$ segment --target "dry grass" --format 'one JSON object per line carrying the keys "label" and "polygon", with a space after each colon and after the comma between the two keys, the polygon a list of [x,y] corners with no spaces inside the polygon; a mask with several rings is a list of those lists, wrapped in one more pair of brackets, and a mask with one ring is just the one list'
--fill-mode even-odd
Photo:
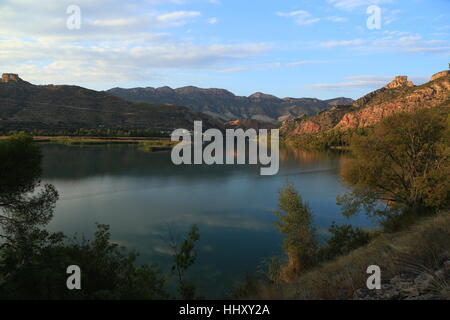
{"label": "dry grass", "polygon": [[[278,285],[260,284],[255,292],[237,298],[252,299],[325,299],[329,300],[344,299],[352,299],[355,290],[366,286],[367,275],[366,271],[368,266],[377,265],[381,267],[382,273],[382,280],[387,280],[400,273],[406,272],[417,274],[437,269],[446,259],[450,259],[450,212],[444,212],[439,215],[425,219],[403,231],[393,234],[382,234],[369,244],[335,260],[321,265],[299,277],[295,283]],[[448,297],[448,278],[436,276],[433,282],[434,292],[443,298]]]}

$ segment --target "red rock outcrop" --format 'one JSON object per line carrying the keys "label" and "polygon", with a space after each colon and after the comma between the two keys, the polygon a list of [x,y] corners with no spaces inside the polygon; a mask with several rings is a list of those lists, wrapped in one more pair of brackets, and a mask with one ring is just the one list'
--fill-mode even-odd
{"label": "red rock outcrop", "polygon": [[401,87],[412,87],[414,86],[413,82],[409,81],[407,76],[396,76],[394,80],[384,87],[387,89],[391,89]]}
{"label": "red rock outcrop", "polygon": [[281,128],[282,135],[288,136],[292,135],[313,134],[334,129],[343,130],[372,126],[376,124],[385,118],[396,113],[405,112],[410,112],[422,108],[431,108],[446,104],[450,105],[449,101],[450,97],[450,72],[444,71],[436,74],[432,77],[432,81],[419,86],[415,86],[407,80],[406,76],[397,77],[389,84],[385,87],[370,93],[354,102],[351,106],[345,106],[335,107],[322,112],[315,116],[303,117],[284,122]]}
{"label": "red rock outcrop", "polygon": [[19,82],[21,80],[18,75],[19,74],[7,73],[3,73],[2,76],[1,82],[5,83],[12,82]]}
{"label": "red rock outcrop", "polygon": [[450,76],[450,70],[444,70],[446,71],[442,71],[435,74],[431,77],[431,81],[433,81],[439,79],[443,77]]}
{"label": "red rock outcrop", "polygon": [[323,130],[320,129],[322,129],[320,125],[319,124],[312,121],[305,121],[307,122],[303,122],[301,126],[299,126],[294,130],[293,134],[313,134],[318,133]]}
{"label": "red rock outcrop", "polygon": [[387,99],[385,102],[373,104],[369,102],[366,106],[356,111],[345,114],[342,119],[337,125],[336,128],[343,130],[353,129],[354,128],[372,126],[379,122],[385,118],[396,113],[405,112],[412,112],[417,109],[422,108],[431,108],[440,105],[449,99],[450,95],[450,77],[441,78],[441,81],[431,83],[418,87],[414,90],[403,93],[391,99]]}

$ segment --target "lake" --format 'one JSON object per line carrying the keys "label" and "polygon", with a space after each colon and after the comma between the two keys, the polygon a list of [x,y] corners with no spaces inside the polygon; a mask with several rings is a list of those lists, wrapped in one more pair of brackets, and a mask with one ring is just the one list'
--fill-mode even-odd
{"label": "lake", "polygon": [[70,235],[76,233],[91,237],[95,230],[95,223],[110,224],[113,241],[140,253],[139,263],[155,262],[168,271],[171,262],[170,249],[168,243],[169,229],[183,237],[192,223],[199,226],[201,238],[198,244],[198,257],[196,263],[189,272],[189,279],[195,282],[201,293],[211,298],[224,297],[238,280],[244,277],[246,273],[254,273],[266,258],[281,254],[281,238],[274,225],[278,191],[288,180],[294,184],[315,214],[314,221],[322,237],[326,237],[326,231],[333,221],[361,226],[371,226],[370,221],[362,215],[348,219],[342,216],[336,203],[336,196],[347,191],[339,179],[339,167],[347,159],[345,155],[310,152],[283,147],[280,151],[280,172],[275,176],[259,176],[259,166],[176,166],[171,163],[170,152],[146,153],[131,145],[71,146],[44,143],[43,148],[43,182],[55,184],[60,194],[54,217],[50,225],[51,231],[63,231]]}

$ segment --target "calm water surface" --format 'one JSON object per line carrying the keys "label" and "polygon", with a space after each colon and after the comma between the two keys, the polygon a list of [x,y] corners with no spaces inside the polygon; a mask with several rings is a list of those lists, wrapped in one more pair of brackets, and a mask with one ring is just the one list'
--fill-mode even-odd
{"label": "calm water surface", "polygon": [[200,227],[201,239],[198,245],[198,258],[190,273],[190,278],[196,282],[203,294],[213,297],[225,296],[236,281],[248,272],[252,274],[265,258],[280,254],[281,238],[274,226],[278,191],[288,179],[296,186],[315,214],[315,223],[323,236],[333,221],[367,227],[371,224],[363,215],[347,220],[336,205],[336,196],[345,192],[345,187],[339,182],[339,167],[346,156],[307,152],[283,148],[280,152],[280,173],[276,176],[260,177],[258,166],[173,166],[169,152],[157,153],[146,153],[133,146],[93,146],[79,147],[47,144],[42,146],[44,157],[44,181],[55,185],[60,193],[54,218],[50,226],[53,231],[63,231],[69,234],[78,233],[90,237],[95,230],[95,223],[109,224],[115,242],[140,252],[140,262],[156,262],[167,268],[171,261],[170,252],[167,242],[169,224],[183,236],[190,225],[196,224]]}

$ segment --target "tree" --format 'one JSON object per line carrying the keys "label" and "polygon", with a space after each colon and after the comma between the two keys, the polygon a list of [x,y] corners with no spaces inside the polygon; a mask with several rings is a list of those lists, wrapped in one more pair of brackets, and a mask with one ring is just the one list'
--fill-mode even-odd
{"label": "tree", "polygon": [[409,214],[419,215],[435,211],[449,206],[450,200],[450,152],[445,120],[440,111],[430,110],[424,110],[411,113],[397,114],[386,119],[374,128],[373,132],[366,136],[358,136],[353,139],[351,145],[353,157],[342,169],[342,178],[353,191],[337,199],[343,207],[346,216],[358,213],[363,207],[369,215],[383,217],[388,220],[399,214]]}
{"label": "tree", "polygon": [[190,268],[195,262],[197,255],[195,248],[195,244],[200,238],[199,231],[197,225],[193,225],[187,235],[187,238],[179,244],[175,239],[169,229],[171,239],[170,239],[173,252],[173,256],[174,262],[172,268],[172,272],[176,273],[179,284],[179,291],[184,300],[193,300],[195,297],[195,286],[190,283],[186,282],[184,275],[185,275],[186,270]]}
{"label": "tree", "polygon": [[350,225],[346,225],[338,226],[334,221],[332,225],[329,229],[331,236],[321,248],[320,247],[319,254],[321,261],[326,261],[334,259],[339,256],[347,254],[356,249],[369,243],[371,237],[370,233],[362,229]]}
{"label": "tree", "polygon": [[283,278],[288,281],[300,273],[314,266],[316,259],[317,246],[316,239],[316,230],[312,224],[312,214],[307,204],[303,203],[301,196],[291,183],[287,183],[284,189],[279,191],[279,208],[276,214],[281,221],[276,222],[276,226],[284,236],[283,247],[288,258],[288,264],[283,271]]}
{"label": "tree", "polygon": [[[70,240],[61,233],[50,233],[43,231],[39,233],[39,238],[35,238],[32,244],[35,249],[30,252],[29,258],[24,264],[18,259],[16,248],[9,246],[2,249],[2,257],[0,267],[0,272],[3,281],[0,285],[0,299],[146,299],[159,299],[168,297],[164,290],[165,278],[155,265],[145,265],[135,266],[135,262],[138,255],[133,252],[127,252],[122,248],[112,242],[108,225],[97,225],[97,230],[93,240],[89,240],[74,238]],[[67,290],[66,283],[67,275],[66,268],[71,265],[78,265],[81,270],[81,282],[82,290]]]}
{"label": "tree", "polygon": [[[0,142],[0,236],[3,240],[0,246],[0,299],[153,299],[166,297],[163,287],[165,279],[154,265],[134,266],[138,254],[124,252],[120,247],[112,242],[108,225],[99,225],[93,241],[80,240],[75,238],[70,242],[64,234],[47,232],[45,228],[51,219],[58,194],[53,185],[44,185],[40,184],[41,164],[41,156],[40,149],[29,136],[20,133]],[[66,282],[66,268],[71,265],[79,265],[82,271],[82,290],[67,291]]]}
{"label": "tree", "polygon": [[27,242],[32,240],[36,237],[38,237],[36,233],[51,220],[55,204],[58,198],[58,193],[54,187],[48,184],[44,185],[40,184],[41,165],[41,155],[39,147],[34,143],[31,137],[22,133],[18,133],[5,140],[0,142],[0,223],[1,232],[0,236],[5,239],[9,240],[8,244],[13,245],[17,248],[28,249],[23,251],[18,250],[23,259],[27,259],[30,247]]}

